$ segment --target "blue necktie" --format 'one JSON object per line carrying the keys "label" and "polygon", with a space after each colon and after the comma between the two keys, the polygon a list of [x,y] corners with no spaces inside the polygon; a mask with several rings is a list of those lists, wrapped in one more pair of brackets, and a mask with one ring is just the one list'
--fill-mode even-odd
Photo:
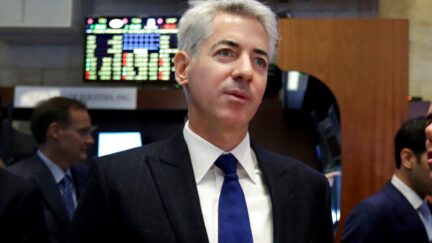
{"label": "blue necktie", "polygon": [[236,173],[237,161],[235,157],[231,154],[223,154],[216,160],[215,165],[221,169],[225,174],[224,180],[219,199],[218,239],[219,243],[252,243],[253,241],[245,198]]}
{"label": "blue necktie", "polygon": [[66,174],[65,174],[64,178],[60,181],[59,186],[62,197],[64,201],[64,204],[67,210],[69,216],[71,219],[73,215],[75,210],[75,205],[73,199],[73,186],[72,181],[70,175]]}
{"label": "blue necktie", "polygon": [[425,200],[418,209],[418,210],[423,217],[422,221],[425,227],[429,240],[431,240],[432,236],[432,217],[428,202]]}

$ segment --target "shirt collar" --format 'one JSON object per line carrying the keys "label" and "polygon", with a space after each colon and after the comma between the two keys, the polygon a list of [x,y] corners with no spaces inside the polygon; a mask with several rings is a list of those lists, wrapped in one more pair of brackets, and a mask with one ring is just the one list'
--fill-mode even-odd
{"label": "shirt collar", "polygon": [[63,179],[66,174],[70,175],[71,177],[71,173],[69,169],[65,172],[56,164],[45,155],[43,153],[40,149],[38,151],[37,149],[37,154],[44,163],[48,168],[53,176],[57,184]]}
{"label": "shirt collar", "polygon": [[391,182],[403,195],[413,207],[413,208],[417,210],[421,205],[423,203],[423,199],[419,197],[417,193],[416,193],[401,180],[395,175],[393,175],[391,179]]}
{"label": "shirt collar", "polygon": [[187,121],[183,129],[183,133],[190,155],[195,177],[196,183],[200,182],[208,171],[214,164],[217,158],[222,154],[227,153],[231,153],[235,156],[239,163],[253,183],[256,183],[256,176],[254,172],[257,165],[256,160],[252,160],[252,150],[250,146],[250,140],[248,132],[243,139],[235,148],[230,151],[224,151],[216,146],[207,141],[191,130],[189,126],[189,121]]}

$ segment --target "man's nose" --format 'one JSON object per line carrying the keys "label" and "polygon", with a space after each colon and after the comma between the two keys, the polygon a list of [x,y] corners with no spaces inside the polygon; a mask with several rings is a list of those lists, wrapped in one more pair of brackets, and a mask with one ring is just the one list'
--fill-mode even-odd
{"label": "man's nose", "polygon": [[89,134],[89,136],[87,136],[87,141],[86,139],[87,144],[94,144],[94,139],[92,134]]}
{"label": "man's nose", "polygon": [[427,149],[432,149],[432,124],[431,124],[427,126],[425,130],[426,136],[426,145]]}
{"label": "man's nose", "polygon": [[248,55],[242,55],[236,60],[234,69],[232,73],[233,79],[237,81],[248,81],[252,80],[253,76],[253,68],[252,64],[251,59]]}

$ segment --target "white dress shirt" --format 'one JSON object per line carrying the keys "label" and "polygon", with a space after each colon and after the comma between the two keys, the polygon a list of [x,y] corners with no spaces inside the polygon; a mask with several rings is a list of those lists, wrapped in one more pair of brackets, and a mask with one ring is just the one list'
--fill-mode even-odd
{"label": "white dress shirt", "polygon": [[[419,209],[422,205],[423,204],[425,199],[420,198],[417,193],[416,193],[402,181],[395,175],[393,175],[391,179],[391,183],[397,188],[408,201],[417,212],[425,227],[429,240],[430,242],[432,239],[432,226],[425,217],[420,211]],[[430,210],[429,213],[430,215]]]}
{"label": "white dress shirt", "polygon": [[[48,168],[53,176],[55,181],[58,186],[60,182],[64,177],[67,173],[70,177],[72,182],[73,182],[73,179],[71,173],[69,169],[65,172],[56,164],[43,154],[41,150],[37,150],[37,154],[44,163]],[[72,193],[74,205],[76,209],[77,204],[77,200],[76,191],[74,187],[73,188],[73,193]]]}
{"label": "white dress shirt", "polygon": [[240,184],[244,193],[247,205],[252,234],[254,242],[265,243],[269,243],[273,242],[273,233],[272,208],[271,201],[261,170],[259,169],[256,157],[250,146],[249,135],[248,133],[240,144],[235,147],[232,151],[224,151],[205,140],[195,133],[189,127],[189,122],[186,122],[183,133],[190,155],[199,197],[202,212],[208,237],[210,243],[218,243],[218,209],[219,197],[224,179],[224,173],[213,164],[219,156],[224,153],[232,153],[239,162],[237,169]]}

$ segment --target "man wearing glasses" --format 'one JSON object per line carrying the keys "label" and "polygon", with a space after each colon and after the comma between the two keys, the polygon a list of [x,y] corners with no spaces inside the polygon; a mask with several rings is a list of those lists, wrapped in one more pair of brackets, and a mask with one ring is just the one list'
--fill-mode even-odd
{"label": "man wearing glasses", "polygon": [[91,133],[92,128],[90,117],[85,105],[79,101],[63,97],[54,97],[39,103],[35,108],[32,114],[31,123],[31,130],[34,137],[38,143],[38,149],[35,155],[29,158],[12,165],[6,169],[11,172],[24,178],[34,182],[42,193],[44,200],[44,210],[46,225],[50,242],[66,242],[69,234],[70,223],[76,207],[79,196],[84,186],[87,176],[87,168],[80,164],[87,159],[87,151],[90,145],[94,143]]}

